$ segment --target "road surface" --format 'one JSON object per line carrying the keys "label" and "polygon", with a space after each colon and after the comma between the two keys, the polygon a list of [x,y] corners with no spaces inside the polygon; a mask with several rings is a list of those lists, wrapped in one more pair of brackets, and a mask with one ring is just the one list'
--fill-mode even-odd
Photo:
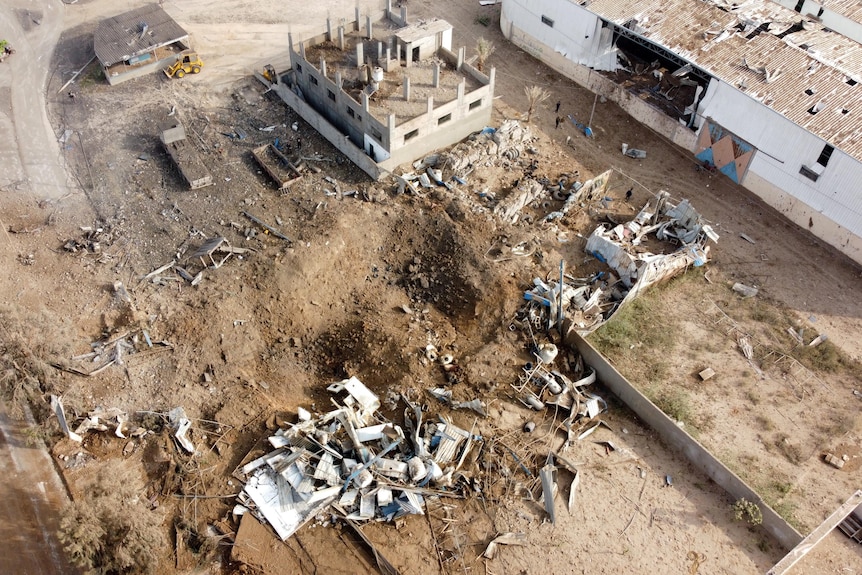
{"label": "road surface", "polygon": [[57,474],[50,456],[41,441],[34,445],[28,445],[25,433],[29,423],[12,419],[5,410],[5,406],[0,403],[0,467],[3,471],[0,487],[0,573],[23,575],[61,575],[78,573],[68,563],[56,535],[60,510],[67,500],[66,491]]}
{"label": "road surface", "polygon": [[45,89],[49,72],[49,65],[62,28],[65,5],[58,0],[14,0],[4,3],[4,9],[0,13],[0,37],[9,41],[17,52],[0,64],[0,166],[0,191],[28,192],[37,199],[58,199],[67,193],[66,173],[60,161],[59,143],[47,117],[45,101]]}

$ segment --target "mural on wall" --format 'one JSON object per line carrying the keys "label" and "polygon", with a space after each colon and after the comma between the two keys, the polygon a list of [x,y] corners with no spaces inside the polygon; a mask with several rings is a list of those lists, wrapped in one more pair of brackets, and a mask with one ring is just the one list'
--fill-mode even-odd
{"label": "mural on wall", "polygon": [[753,146],[714,122],[707,120],[702,126],[698,136],[695,151],[695,155],[698,160],[724,174],[736,183],[741,182],[753,157],[756,150]]}

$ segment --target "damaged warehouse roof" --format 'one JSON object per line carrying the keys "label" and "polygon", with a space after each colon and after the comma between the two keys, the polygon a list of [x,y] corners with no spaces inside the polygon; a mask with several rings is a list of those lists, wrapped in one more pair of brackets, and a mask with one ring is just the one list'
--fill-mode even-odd
{"label": "damaged warehouse roof", "polygon": [[676,53],[743,92],[855,158],[862,160],[862,123],[853,120],[862,108],[862,94],[856,85],[862,78],[862,45],[830,30],[815,20],[771,2],[761,2],[739,6],[719,0],[698,1],[688,0],[594,0],[587,5],[588,10]]}
{"label": "damaged warehouse roof", "polygon": [[188,33],[159,6],[153,3],[139,8],[101,21],[94,35],[94,49],[99,61],[105,66],[110,66],[160,47],[188,38]]}

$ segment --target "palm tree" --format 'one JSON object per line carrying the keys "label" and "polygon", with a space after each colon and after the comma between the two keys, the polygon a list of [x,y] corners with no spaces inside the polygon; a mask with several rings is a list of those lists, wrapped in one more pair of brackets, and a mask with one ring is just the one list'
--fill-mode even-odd
{"label": "palm tree", "polygon": [[479,37],[476,48],[478,58],[477,61],[477,69],[482,72],[487,59],[495,52],[495,47],[493,42],[485,39],[484,37]]}
{"label": "palm tree", "polygon": [[525,86],[524,90],[528,101],[528,108],[526,120],[528,124],[531,120],[532,114],[539,105],[549,98],[550,94],[547,90],[535,85],[530,86]]}

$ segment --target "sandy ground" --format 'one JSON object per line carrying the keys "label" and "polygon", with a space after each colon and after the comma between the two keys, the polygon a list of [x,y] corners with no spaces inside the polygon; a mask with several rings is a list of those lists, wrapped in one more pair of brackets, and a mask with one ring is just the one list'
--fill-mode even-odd
{"label": "sandy ground", "polygon": [[[70,413],[84,413],[97,405],[163,411],[182,404],[194,418],[218,421],[225,440],[178,478],[167,472],[173,462],[188,466],[163,433],[148,442],[124,441],[92,433],[82,447],[62,439],[52,450],[75,496],[91,470],[68,462],[124,458],[147,469],[148,492],[204,533],[208,523],[229,518],[227,503],[207,498],[177,505],[176,492],[212,495],[236,491],[229,474],[262,435],[269,415],[329,401],[321,386],[354,373],[379,393],[441,385],[443,374],[422,364],[420,350],[430,341],[451,350],[469,368],[455,390],[467,397],[480,394],[492,403],[492,417],[480,422],[484,434],[506,436],[536,470],[561,442],[549,412],[534,435],[519,434],[523,421],[536,415],[513,404],[505,393],[526,356],[524,336],[506,330],[525,286],[566,258],[571,267],[584,263],[582,236],[592,224],[585,218],[556,229],[500,226],[472,197],[436,193],[424,198],[392,196],[391,187],[369,182],[304,125],[292,133],[293,115],[247,76],[265,63],[284,64],[287,31],[300,36],[319,26],[327,13],[352,15],[352,3],[303,6],[302,20],[294,18],[300,3],[166,2],[164,7],[187,28],[207,65],[203,74],[174,83],[157,76],[109,89],[88,71],[72,86],[76,99],[55,92],[90,56],[90,37],[98,19],[119,9],[99,0],[66,6],[45,2],[43,23],[28,28],[13,20],[16,68],[0,67],[4,129],[34,136],[18,146],[0,142],[2,221],[0,263],[13,272],[0,277],[0,298],[34,340],[60,342],[68,357],[90,350],[90,342],[130,326],[110,286],[116,280],[127,285],[154,339],[172,341],[174,350],[132,355],[125,366],[87,379],[60,372],[45,387],[65,396]],[[587,573],[643,572],[762,573],[783,554],[762,532],[732,521],[729,500],[615,403],[607,417],[614,431],[601,431],[621,449],[608,453],[593,442],[575,447],[567,456],[582,464],[581,492],[575,507],[552,526],[534,500],[535,484],[509,461],[510,480],[501,480],[485,494],[407,522],[399,531],[387,524],[367,526],[367,534],[402,572]],[[721,282],[742,281],[758,285],[764,298],[823,332],[852,358],[862,358],[859,268],[775,215],[727,180],[694,171],[690,158],[629,119],[610,103],[599,103],[594,121],[597,139],[588,141],[567,126],[554,131],[553,102],[561,100],[564,112],[587,118],[594,98],[506,44],[493,22],[499,8],[451,0],[408,6],[422,17],[441,15],[456,23],[455,44],[472,47],[480,35],[495,41],[499,99],[494,120],[518,116],[526,109],[523,86],[538,83],[553,93],[535,118],[542,171],[551,177],[578,169],[585,177],[613,166],[617,171],[616,199],[635,182],[635,207],[660,188],[689,199],[722,234],[712,266]],[[718,381],[740,395],[732,399],[717,386],[696,391],[697,406],[715,421],[706,438],[747,467],[794,476],[794,467],[779,448],[756,453],[768,464],[754,465],[743,456],[785,433],[791,443],[806,443],[797,507],[800,521],[810,527],[844,499],[855,482],[852,470],[838,476],[819,461],[817,451],[832,435],[809,441],[823,405],[836,414],[855,404],[819,390],[788,411],[794,395],[779,394],[783,379],[747,380],[732,346],[702,318],[703,293],[693,290],[669,301],[690,341],[718,341],[695,352],[681,347],[666,362],[686,375],[698,364],[728,366]],[[204,236],[220,235],[257,252],[207,273],[195,290],[173,280],[161,285],[140,281],[142,275],[199,245]],[[362,552],[345,532],[320,525],[304,529],[287,548],[301,572],[363,572]],[[291,142],[300,136],[324,174],[309,175],[287,195],[278,195],[248,155],[252,146],[278,137]],[[194,143],[212,171],[217,185],[188,193],[155,137],[174,105],[180,118],[198,133]],[[483,255],[501,237],[537,240],[542,256],[491,264]],[[766,408],[784,410],[792,424],[777,423],[765,440],[743,432],[732,409],[784,421]],[[528,532],[528,547],[506,549],[486,565],[477,559],[494,533]],[[64,252],[60,247],[87,225],[103,227],[100,254]],[[279,225],[293,242],[249,233],[241,209]],[[167,549],[159,572],[183,571],[199,562],[216,572],[212,557],[178,559]],[[325,173],[347,188],[364,191],[373,202],[326,196]],[[492,170],[475,176],[478,185],[504,190],[519,175]],[[19,85],[39,94],[47,77],[47,106],[15,106]],[[622,140],[649,151],[648,161],[629,160],[618,153]],[[271,573],[286,564],[252,550],[245,557]],[[27,49],[40,64],[30,86],[24,78]],[[853,418],[840,441],[858,447],[858,422]],[[252,142],[230,141],[220,133],[242,126]],[[749,386],[766,399],[743,411]],[[249,540],[268,549],[280,544],[257,533]],[[561,508],[568,495],[569,472],[561,471]],[[202,422],[194,430],[202,445],[212,445]],[[76,135],[60,147],[56,138],[70,128]],[[847,393],[853,380],[829,383]],[[66,164],[71,184],[59,188]],[[740,231],[756,239],[754,246],[738,237]],[[50,45],[63,29],[55,55]],[[859,565],[852,555],[840,567]],[[344,554],[331,553],[337,538]],[[271,134],[256,129],[276,124]],[[476,22],[488,14],[490,27]],[[456,413],[463,426],[473,420]]]}

